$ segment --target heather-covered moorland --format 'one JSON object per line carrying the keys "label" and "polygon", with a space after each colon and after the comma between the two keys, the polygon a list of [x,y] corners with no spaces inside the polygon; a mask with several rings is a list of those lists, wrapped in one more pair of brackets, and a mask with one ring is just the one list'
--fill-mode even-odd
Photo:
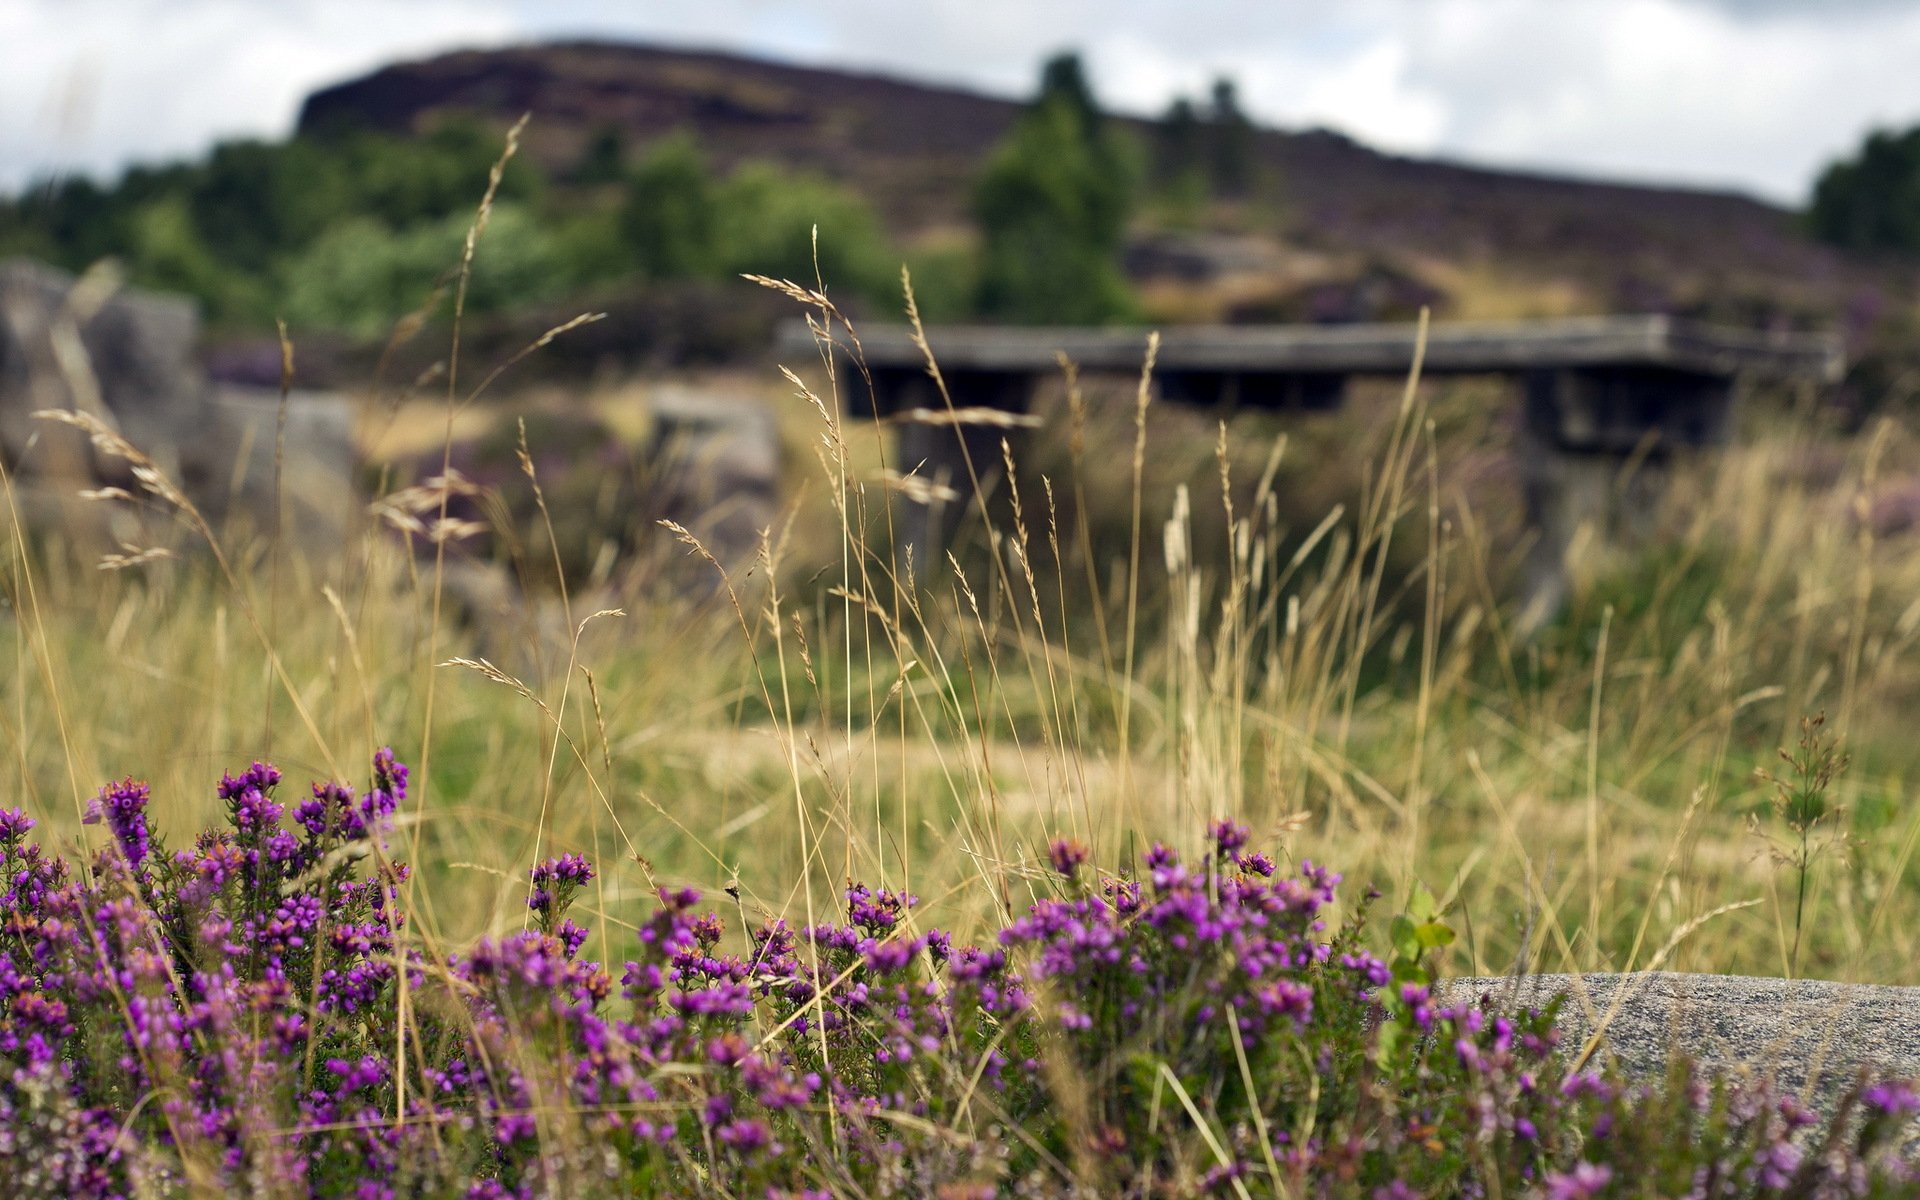
{"label": "heather-covered moorland", "polygon": [[[1840,429],[1790,397],[1759,398],[1730,452],[1666,465],[1668,499],[1652,527],[1576,543],[1567,609],[1526,632],[1507,596],[1520,545],[1505,429],[1469,386],[1368,393],[1344,413],[1215,425],[1157,408],[1150,374],[1122,390],[1065,376],[1040,428],[978,471],[998,478],[937,562],[896,550],[900,512],[937,490],[841,404],[859,380],[810,361],[765,382],[802,478],[746,558],[723,558],[696,521],[655,531],[646,572],[572,571],[537,443],[521,433],[518,508],[450,471],[453,430],[497,377],[454,356],[430,397],[403,389],[368,403],[373,427],[439,426],[443,470],[345,503],[366,520],[337,560],[212,526],[137,445],[70,414],[142,489],[96,498],[171,514],[182,533],[170,556],[129,546],[106,573],[10,518],[4,583],[15,659],[1,710],[13,797],[0,814],[0,1172],[27,1195],[916,1195],[1715,1196],[1912,1194],[1904,1125],[1920,1103],[1901,1081],[1865,1080],[1831,1128],[1763,1081],[1627,1080],[1553,1033],[1554,1015],[1436,1002],[1439,979],[1515,971],[1688,969],[1915,983],[1913,743],[1902,714],[1919,684],[1920,556],[1909,532],[1915,448],[1892,423]],[[519,578],[506,612],[457,605],[449,582],[482,538]],[[858,339],[820,284],[765,281],[833,339]],[[454,292],[486,246],[484,202]]]}

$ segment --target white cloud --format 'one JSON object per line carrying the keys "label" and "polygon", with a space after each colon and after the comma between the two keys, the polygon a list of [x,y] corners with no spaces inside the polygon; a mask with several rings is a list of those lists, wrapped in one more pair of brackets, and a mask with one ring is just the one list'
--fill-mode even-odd
{"label": "white cloud", "polygon": [[1588,173],[1745,186],[1779,198],[1797,198],[1824,162],[1850,149],[1872,123],[1920,121],[1920,78],[1907,66],[1920,55],[1920,13],[1911,6],[1846,16],[1783,11],[1766,21],[1729,12],[1719,5],[1668,0],[1561,0],[1550,8],[1520,0],[1431,5],[1411,42],[1420,48],[1410,70],[1411,81],[1447,98],[1450,113],[1441,148],[1505,163],[1552,165]]}
{"label": "white cloud", "polygon": [[453,43],[505,41],[517,36],[518,28],[505,5],[458,0],[302,0],[265,5],[239,0],[0,0],[0,187],[54,170],[103,170],[131,160],[154,161],[195,153],[220,137],[284,134],[304,94],[315,86],[403,55],[431,52]]}
{"label": "white cloud", "polygon": [[720,0],[674,5],[602,0],[0,0],[0,187],[52,168],[91,167],[195,152],[220,135],[283,133],[306,90],[390,59],[458,46],[583,34],[675,42],[874,69],[1016,94],[1029,87],[1041,56],[1069,45],[1084,49],[1100,94],[1119,107],[1155,112],[1178,90],[1199,92],[1217,72],[1233,73],[1249,108],[1271,122],[1330,125],[1390,149],[1644,179],[1730,184],[1796,200],[1822,162],[1851,147],[1872,123],[1920,121],[1920,5],[1908,0],[1341,0],[918,0]]}

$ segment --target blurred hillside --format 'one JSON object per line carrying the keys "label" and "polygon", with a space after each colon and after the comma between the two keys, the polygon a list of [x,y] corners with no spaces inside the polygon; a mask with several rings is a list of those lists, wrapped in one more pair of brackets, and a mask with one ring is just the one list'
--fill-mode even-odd
{"label": "blurred hillside", "polygon": [[[226,143],[200,162],[136,167],[111,184],[76,178],[46,182],[0,204],[0,255],[29,255],[77,271],[107,256],[122,261],[134,283],[194,295],[208,313],[217,374],[267,383],[278,367],[269,333],[280,316],[300,339],[309,383],[364,379],[395,323],[415,311],[444,314],[467,223],[508,124],[531,113],[523,150],[508,172],[468,297],[469,338],[507,353],[588,305],[612,316],[543,353],[541,370],[560,373],[739,360],[761,350],[784,303],[737,279],[743,271],[811,280],[816,262],[837,298],[858,314],[897,313],[899,264],[909,265],[928,319],[1307,321],[1406,319],[1428,306],[1440,319],[1651,310],[1764,328],[1839,328],[1878,368],[1876,396],[1904,374],[1920,257],[1819,242],[1803,215],[1740,195],[1554,178],[1385,155],[1332,132],[1258,130],[1236,109],[1228,80],[1198,104],[1183,99],[1160,118],[1103,116],[1075,61],[1057,83],[1079,133],[1041,128],[1044,106],[872,75],[633,45],[571,43],[450,54],[391,66],[311,95],[289,141]],[[1061,241],[1048,215],[996,231],[1065,192],[1118,189],[1092,224],[1082,279],[1107,293],[1084,312],[992,298],[1021,281],[993,278]],[[1043,177],[1077,148],[1090,151],[1077,181]],[[1070,270],[1054,292],[1076,293]]]}
{"label": "blurred hillside", "polygon": [[[1904,292],[1915,279],[1914,263],[1880,264],[1823,246],[1804,234],[1796,214],[1748,197],[1727,193],[1621,185],[1491,170],[1382,154],[1336,133],[1257,130],[1252,138],[1260,183],[1249,200],[1200,216],[1200,224],[1276,237],[1302,250],[1363,255],[1424,270],[1470,293],[1476,276],[1497,274],[1531,299],[1475,298],[1480,305],[1605,310],[1685,309],[1767,322],[1842,318],[1858,328],[1878,316],[1888,292]],[[965,223],[973,175],[1021,111],[1021,103],[873,75],[790,66],[730,56],[614,44],[579,43],[453,54],[391,67],[312,95],[300,119],[302,132],[354,126],[419,134],[460,113],[504,122],[531,111],[530,149],[554,172],[578,163],[600,131],[612,129],[634,146],[686,129],[719,164],[771,159],[848,182],[876,205],[892,232],[910,241]],[[1120,119],[1144,145],[1157,140],[1157,121]]]}

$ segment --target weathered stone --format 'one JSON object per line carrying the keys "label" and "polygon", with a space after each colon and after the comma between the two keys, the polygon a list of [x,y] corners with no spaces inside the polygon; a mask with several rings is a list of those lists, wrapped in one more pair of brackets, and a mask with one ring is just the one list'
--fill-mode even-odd
{"label": "weathered stone", "polygon": [[224,454],[226,466],[214,476],[229,480],[229,491],[240,511],[259,533],[268,531],[273,518],[277,446],[280,450],[279,493],[281,502],[280,533],[292,544],[314,552],[338,545],[344,534],[360,517],[365,507],[352,483],[356,463],[352,401],[338,393],[295,391],[287,395],[284,434],[281,438],[281,396],[277,390],[217,384],[212,394],[212,436]]}
{"label": "weathered stone", "polygon": [[39,409],[72,409],[93,413],[149,453],[164,470],[190,484],[190,472],[206,465],[192,452],[206,432],[205,386],[191,358],[198,335],[198,314],[186,299],[122,291],[105,275],[78,280],[52,268],[22,260],[0,263],[0,444],[12,464],[51,473],[100,472],[89,453],[82,461],[48,439],[47,426],[30,415]]}
{"label": "weathered stone", "polygon": [[[875,379],[875,387],[890,389],[899,397],[894,418],[899,424],[893,469],[926,485],[907,492],[897,518],[896,547],[903,566],[909,559],[923,578],[949,547],[954,532],[977,504],[975,481],[984,495],[993,496],[1005,474],[1002,440],[1012,446],[1016,459],[1024,456],[1025,426],[981,419],[995,414],[1024,415],[1031,406],[1036,381],[1023,373],[963,370],[945,376],[946,396],[924,370],[896,371]],[[950,411],[949,396],[956,407],[977,410],[970,414]]]}
{"label": "weathered stone", "polygon": [[[275,446],[280,407],[278,390],[211,387],[197,361],[198,314],[190,300],[126,289],[106,271],[79,278],[40,264],[15,259],[0,264],[0,453],[33,503],[33,513],[91,553],[168,529],[168,522],[146,522],[142,533],[129,535],[127,508],[79,502],[76,492],[105,485],[138,490],[126,462],[93,448],[80,431],[32,417],[39,410],[87,412],[148,456],[218,529],[248,522],[256,533],[269,530],[275,505]],[[309,553],[335,550],[356,503],[352,498],[354,460],[350,406],[343,397],[300,392],[289,398],[283,469],[284,530]]]}
{"label": "weathered stone", "polygon": [[1280,248],[1268,239],[1253,236],[1194,231],[1161,231],[1132,239],[1124,250],[1122,267],[1129,277],[1144,280],[1169,279],[1192,283],[1208,283],[1243,275],[1271,275],[1283,268],[1286,259]]}
{"label": "weathered stone", "polygon": [[663,388],[653,398],[654,434],[648,457],[650,484],[647,508],[659,519],[670,519],[690,529],[721,562],[731,565],[749,560],[758,550],[762,534],[776,518],[781,464],[779,432],[770,412],[760,405],[711,392]]}
{"label": "weathered stone", "polygon": [[1629,1078],[1654,1079],[1664,1073],[1676,1051],[1711,1071],[1768,1078],[1828,1117],[1864,1072],[1876,1078],[1920,1078],[1920,988],[1677,973],[1542,975],[1498,979],[1470,978],[1447,982],[1440,996],[1448,1004],[1485,1002],[1504,1010],[1543,1007],[1556,996],[1567,997],[1560,1013],[1563,1053],[1578,1054],[1599,1029],[1602,1050]]}

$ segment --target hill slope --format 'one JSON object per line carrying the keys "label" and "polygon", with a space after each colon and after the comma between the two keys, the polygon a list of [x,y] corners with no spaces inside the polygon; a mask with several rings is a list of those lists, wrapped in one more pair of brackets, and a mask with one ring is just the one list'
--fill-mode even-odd
{"label": "hill slope", "polygon": [[[1334,133],[1266,131],[1258,135],[1258,153],[1279,201],[1270,215],[1240,213],[1241,223],[1312,250],[1423,264],[1456,280],[1492,271],[1522,291],[1558,291],[1560,307],[1632,310],[1674,308],[1763,323],[1841,323],[1856,332],[1912,283],[1912,266],[1854,259],[1802,236],[1792,213],[1739,194],[1590,182],[1384,155]],[[391,67],[314,93],[302,109],[302,132],[349,123],[397,132],[419,130],[457,112],[502,122],[531,111],[530,151],[553,167],[570,164],[597,130],[617,127],[634,146],[683,128],[692,131],[718,163],[766,157],[817,169],[866,191],[898,232],[910,235],[962,220],[979,160],[1020,111],[1018,102],[869,74],[801,67],[728,55],[606,43],[580,42],[454,53]],[[1128,120],[1143,138],[1151,135],[1151,122]]]}

